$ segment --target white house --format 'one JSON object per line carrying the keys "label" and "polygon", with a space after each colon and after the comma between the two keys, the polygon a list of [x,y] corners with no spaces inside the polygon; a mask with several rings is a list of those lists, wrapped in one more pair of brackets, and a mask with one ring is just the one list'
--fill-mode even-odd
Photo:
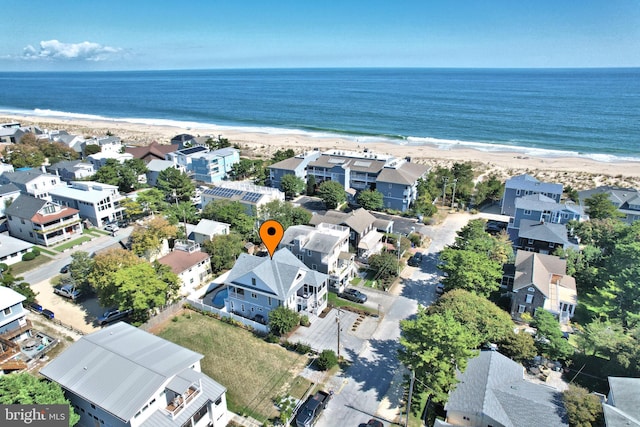
{"label": "white house", "polygon": [[228,235],[230,232],[230,224],[206,219],[201,219],[196,226],[190,224],[186,224],[187,228],[187,234],[190,240],[192,240],[199,244],[201,244],[212,239],[215,235]]}
{"label": "white house", "polygon": [[32,250],[33,244],[13,237],[2,234],[0,234],[0,263],[11,265],[21,261],[23,255]]}
{"label": "white house", "polygon": [[107,223],[122,218],[124,209],[120,204],[124,197],[119,192],[117,186],[89,181],[72,181],[69,186],[63,186],[50,190],[52,201],[61,205],[70,207],[78,210],[81,218],[90,220],[95,227],[101,227]]}
{"label": "white house", "polygon": [[0,185],[0,217],[5,217],[5,210],[7,206],[11,204],[12,201],[20,195],[20,190],[13,182],[8,184]]}
{"label": "white house", "polygon": [[201,372],[200,361],[204,356],[125,323],[119,322],[96,332],[82,337],[40,371],[43,376],[61,386],[74,409],[81,417],[77,426],[146,427],[225,427],[228,422],[226,399],[226,388]]}
{"label": "white house", "polygon": [[25,170],[27,171],[6,172],[0,175],[0,184],[7,184],[12,183],[18,187],[23,194],[29,194],[36,198],[47,200],[51,201],[50,190],[61,185],[64,185],[59,176],[42,172],[36,169]]}
{"label": "white house", "polygon": [[159,263],[170,267],[173,273],[177,275],[181,282],[181,294],[188,295],[209,279],[212,273],[210,255],[200,250],[200,245],[190,241],[177,241],[172,252],[158,259]]}
{"label": "white house", "polygon": [[251,215],[255,215],[259,212],[260,207],[274,200],[285,201],[285,194],[278,189],[251,184],[243,182],[231,181],[223,181],[216,184],[215,188],[210,188],[201,193],[201,202],[203,210],[208,203],[217,200],[238,201],[244,207],[247,214]]}

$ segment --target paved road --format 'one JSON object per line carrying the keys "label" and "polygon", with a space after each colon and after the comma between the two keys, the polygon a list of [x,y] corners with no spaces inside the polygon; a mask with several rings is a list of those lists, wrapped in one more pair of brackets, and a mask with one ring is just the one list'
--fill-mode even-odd
{"label": "paved road", "polygon": [[[400,364],[396,356],[399,346],[400,329],[399,324],[401,320],[409,318],[416,313],[418,304],[429,305],[435,300],[435,285],[439,280],[440,276],[436,266],[438,253],[447,245],[453,243],[457,231],[475,216],[462,213],[449,215],[442,224],[435,226],[427,226],[424,231],[432,240],[421,265],[417,268],[408,267],[403,272],[403,278],[400,284],[391,291],[397,295],[388,295],[384,308],[384,314],[375,330],[369,339],[364,339],[360,348],[345,348],[348,359],[353,361],[352,366],[328,380],[328,385],[334,392],[333,399],[317,422],[317,427],[331,427],[337,425],[356,426],[374,417],[380,419],[386,424],[399,421],[399,410],[402,404],[404,368]],[[376,297],[374,293],[365,289],[370,301]]]}

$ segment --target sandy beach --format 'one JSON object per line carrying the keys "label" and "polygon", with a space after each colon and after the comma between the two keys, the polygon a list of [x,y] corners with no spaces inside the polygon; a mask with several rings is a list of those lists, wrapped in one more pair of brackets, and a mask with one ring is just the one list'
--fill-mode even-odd
{"label": "sandy beach", "polygon": [[19,122],[24,126],[37,125],[42,129],[63,130],[86,137],[104,135],[108,131],[122,139],[123,143],[131,145],[145,145],[152,142],[167,143],[177,134],[186,133],[197,136],[211,135],[215,138],[219,135],[240,146],[243,156],[254,158],[269,158],[277,150],[290,148],[298,153],[316,148],[323,150],[336,148],[355,151],[366,149],[381,154],[391,154],[398,157],[411,157],[413,162],[435,165],[449,166],[456,162],[472,162],[476,164],[476,169],[484,175],[494,173],[503,178],[526,172],[544,181],[561,183],[580,189],[604,185],[640,188],[640,162],[600,162],[584,157],[539,157],[504,151],[491,152],[465,148],[443,149],[428,145],[403,145],[382,141],[359,142],[338,137],[315,137],[289,131],[280,134],[252,132],[223,128],[182,128],[174,126],[142,124],[128,122],[54,118],[17,115],[0,117],[0,123]]}

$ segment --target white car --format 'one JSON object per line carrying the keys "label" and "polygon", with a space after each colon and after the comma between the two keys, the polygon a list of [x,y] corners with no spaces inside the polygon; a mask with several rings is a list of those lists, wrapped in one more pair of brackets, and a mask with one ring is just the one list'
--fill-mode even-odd
{"label": "white car", "polygon": [[111,232],[115,232],[119,230],[119,228],[117,224],[109,224],[105,226],[105,230]]}

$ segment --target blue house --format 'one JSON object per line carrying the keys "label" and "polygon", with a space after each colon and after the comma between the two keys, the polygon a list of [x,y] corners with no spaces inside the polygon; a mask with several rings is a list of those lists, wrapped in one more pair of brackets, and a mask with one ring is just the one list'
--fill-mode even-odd
{"label": "blue house", "polygon": [[505,184],[505,189],[502,200],[501,211],[503,215],[514,216],[516,207],[515,202],[517,198],[534,194],[541,194],[559,203],[563,192],[563,184],[546,183],[542,182],[527,174],[517,176],[513,177],[507,180]]}
{"label": "blue house", "polygon": [[572,220],[579,220],[585,215],[582,207],[572,202],[560,203],[556,202],[555,200],[541,194],[531,194],[531,195],[520,197],[515,200],[515,211],[513,217],[513,222],[510,222],[509,228],[519,228],[521,220],[527,220],[558,224],[565,224]]}
{"label": "blue house", "polygon": [[283,177],[290,174],[300,178],[306,182],[307,178],[307,167],[310,162],[317,160],[320,156],[320,152],[316,151],[311,151],[273,164],[268,167],[269,171],[269,177],[270,185],[274,188],[280,188],[280,184]]}
{"label": "blue house", "polygon": [[286,248],[275,251],[273,258],[241,254],[234,265],[225,281],[228,287],[228,296],[225,300],[226,309],[230,312],[263,323],[267,323],[270,311],[280,306],[284,306],[296,312],[310,317],[319,315],[327,306],[327,274],[317,272],[310,269]]}
{"label": "blue house", "polygon": [[233,165],[239,162],[240,158],[239,154],[239,150],[232,148],[224,148],[215,151],[198,153],[192,156],[190,165],[187,169],[192,172],[194,180],[206,183],[214,183],[219,182],[226,178],[228,173],[231,171]]}
{"label": "blue house", "polygon": [[[0,336],[5,336],[11,334],[10,340],[20,340],[23,333],[25,338],[30,336],[30,325],[26,318],[27,313],[22,304],[26,299],[25,297],[12,289],[0,285]],[[19,333],[16,336],[15,332]]]}

